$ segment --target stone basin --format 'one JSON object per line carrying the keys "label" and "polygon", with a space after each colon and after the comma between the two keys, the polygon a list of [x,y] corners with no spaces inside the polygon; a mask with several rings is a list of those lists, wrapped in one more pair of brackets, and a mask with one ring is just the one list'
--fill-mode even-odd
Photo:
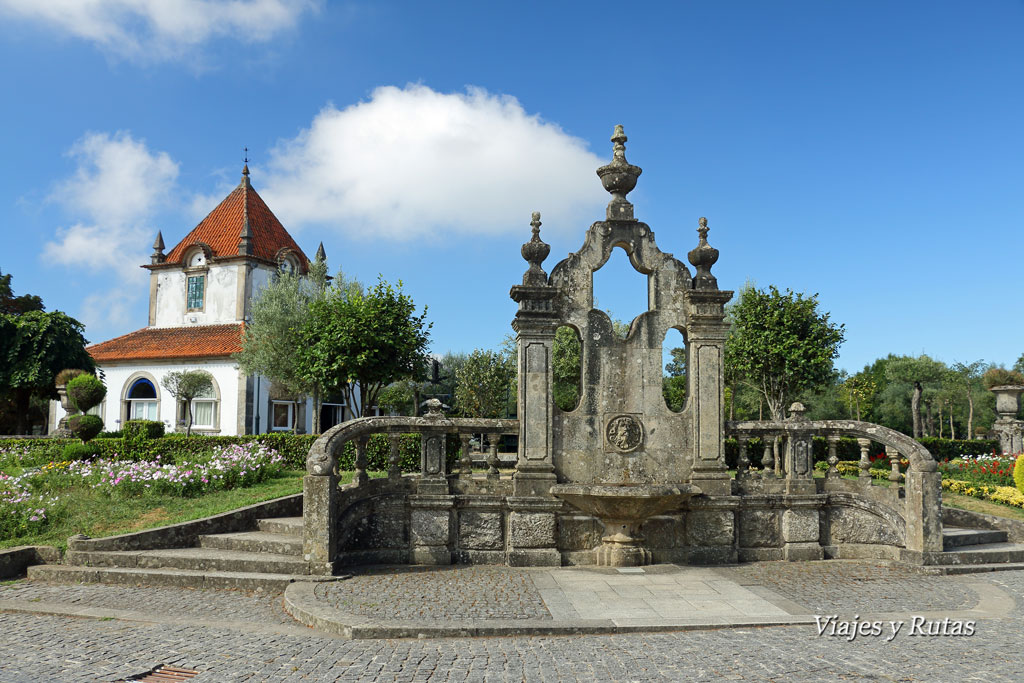
{"label": "stone basin", "polygon": [[650,517],[679,508],[688,499],[701,493],[698,487],[686,484],[663,485],[653,484],[559,484],[551,487],[550,493],[581,511],[600,519],[606,529],[601,544],[595,551],[595,563],[600,566],[640,566],[650,564],[652,559],[650,550],[643,546],[644,539],[638,532],[640,525]]}

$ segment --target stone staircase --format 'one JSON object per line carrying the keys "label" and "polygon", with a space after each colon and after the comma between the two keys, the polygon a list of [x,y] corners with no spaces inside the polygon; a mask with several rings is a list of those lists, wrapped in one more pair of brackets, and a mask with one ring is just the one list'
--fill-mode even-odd
{"label": "stone staircase", "polygon": [[944,552],[932,562],[931,567],[945,574],[959,574],[1006,570],[1024,570],[1024,544],[1008,542],[1008,532],[1001,530],[974,529],[946,526],[943,529],[943,542]]}
{"label": "stone staircase", "polygon": [[67,550],[63,564],[36,565],[28,568],[28,579],[61,582],[90,582],[206,588],[281,591],[289,584],[296,581],[328,581],[334,577],[309,576],[307,564],[302,557],[302,517],[282,517],[257,520],[257,530],[199,535],[196,547],[141,550],[103,551]]}

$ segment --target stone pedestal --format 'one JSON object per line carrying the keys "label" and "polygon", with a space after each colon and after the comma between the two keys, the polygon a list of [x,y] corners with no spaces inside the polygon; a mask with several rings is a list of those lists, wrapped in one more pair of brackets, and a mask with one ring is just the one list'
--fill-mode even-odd
{"label": "stone pedestal", "polygon": [[941,475],[938,471],[922,472],[911,468],[906,474],[905,514],[906,526],[906,551],[925,552],[943,552],[941,493]]}
{"label": "stone pedestal", "polygon": [[[411,540],[410,557],[412,564],[435,565],[448,565],[452,563],[452,549],[455,497],[450,495],[422,493],[409,497],[411,511],[410,540]],[[425,489],[421,486],[418,490],[422,492]]]}
{"label": "stone pedestal", "polygon": [[306,475],[303,479],[303,555],[310,568],[310,573],[316,575],[332,575],[334,568],[334,562],[338,552],[337,507],[335,499],[338,487],[338,479],[333,473],[326,475]]}
{"label": "stone pedestal", "polygon": [[822,548],[819,542],[820,534],[819,509],[812,507],[796,507],[793,501],[791,508],[783,511],[782,520],[783,558],[792,561],[820,560],[824,557]]}
{"label": "stone pedestal", "polygon": [[561,566],[561,555],[557,548],[557,514],[562,508],[561,502],[552,498],[526,497],[517,497],[513,496],[508,498],[509,510],[507,536],[507,562],[509,566]]}

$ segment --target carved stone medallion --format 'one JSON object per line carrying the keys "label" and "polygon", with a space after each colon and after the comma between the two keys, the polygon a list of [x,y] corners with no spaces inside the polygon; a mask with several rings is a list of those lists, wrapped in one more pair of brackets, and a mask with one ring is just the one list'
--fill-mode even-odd
{"label": "carved stone medallion", "polygon": [[644,435],[642,423],[638,417],[631,415],[618,415],[608,421],[605,432],[606,449],[624,453],[631,452],[637,449],[643,443]]}

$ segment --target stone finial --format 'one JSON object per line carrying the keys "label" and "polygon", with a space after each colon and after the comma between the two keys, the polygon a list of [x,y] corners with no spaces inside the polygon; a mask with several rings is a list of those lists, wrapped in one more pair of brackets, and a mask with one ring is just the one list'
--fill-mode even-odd
{"label": "stone finial", "polygon": [[324,247],[322,241],[321,241],[316,252],[315,256],[315,260],[319,262],[326,261],[326,255]]}
{"label": "stone finial", "polygon": [[532,231],[532,239],[521,246],[521,253],[524,259],[530,263],[529,268],[523,276],[523,285],[532,286],[545,286],[547,282],[547,274],[540,265],[550,253],[550,246],[542,241],[539,235],[541,223],[540,218],[540,212],[533,212],[531,221]]}
{"label": "stone finial", "polygon": [[246,162],[243,168],[242,173],[241,184],[247,187],[251,186],[249,178],[250,173]]}
{"label": "stone finial", "polygon": [[626,195],[636,186],[637,180],[642,171],[640,167],[629,164],[625,157],[625,143],[628,139],[624,132],[623,125],[615,125],[614,133],[610,140],[614,143],[613,150],[613,158],[610,163],[597,169],[597,173],[601,180],[604,187],[612,196],[606,210],[606,216],[608,220],[635,220],[633,214],[633,205],[626,199]]}
{"label": "stone finial", "polygon": [[705,217],[700,217],[698,231],[700,237],[698,246],[688,253],[688,260],[697,270],[693,283],[694,289],[717,289],[717,279],[711,274],[710,269],[717,261],[719,257],[719,251],[707,244],[708,222]]}
{"label": "stone finial", "polygon": [[151,257],[151,264],[156,264],[165,262],[166,258],[165,254],[163,253],[165,246],[162,236],[162,232],[159,231],[153,246],[154,251]]}
{"label": "stone finial", "polygon": [[807,411],[806,407],[800,402],[793,402],[788,410],[789,416],[788,421],[804,421],[808,418],[803,417]]}
{"label": "stone finial", "polygon": [[431,398],[426,401],[425,404],[427,408],[427,413],[423,416],[424,418],[435,419],[443,418],[444,414],[442,409],[443,405],[439,399]]}
{"label": "stone finial", "polygon": [[244,190],[242,199],[243,205],[243,225],[240,232],[237,253],[241,256],[254,255],[253,232],[251,228],[248,213],[248,190],[250,186],[248,180],[248,169],[246,164],[243,170],[243,180]]}

